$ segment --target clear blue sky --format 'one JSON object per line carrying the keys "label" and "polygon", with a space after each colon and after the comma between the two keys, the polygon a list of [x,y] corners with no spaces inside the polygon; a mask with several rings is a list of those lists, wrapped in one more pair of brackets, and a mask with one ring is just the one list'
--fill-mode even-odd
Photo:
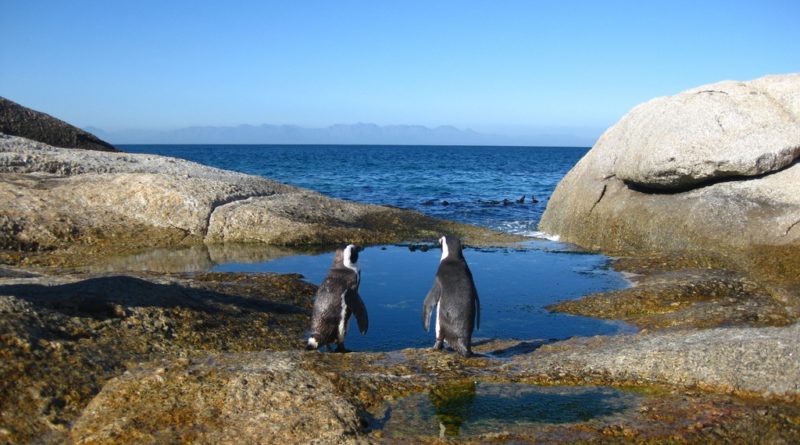
{"label": "clear blue sky", "polygon": [[800,1],[628,1],[624,2],[526,1],[289,1],[279,2],[83,1],[0,0],[0,95],[78,125],[114,129],[274,123],[319,126],[341,123],[452,125],[485,131],[537,127],[607,127],[633,106],[654,97],[725,79],[747,80],[771,73],[800,72]]}

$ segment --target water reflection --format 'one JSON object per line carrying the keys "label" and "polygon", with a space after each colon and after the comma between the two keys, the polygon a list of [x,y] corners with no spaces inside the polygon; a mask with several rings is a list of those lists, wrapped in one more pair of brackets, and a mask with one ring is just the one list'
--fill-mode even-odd
{"label": "water reflection", "polygon": [[397,401],[389,409],[391,416],[382,426],[387,437],[400,437],[408,434],[445,437],[465,436],[470,437],[489,433],[514,432],[524,431],[550,424],[580,423],[614,416],[638,406],[641,396],[634,392],[596,386],[540,386],[511,383],[505,384],[462,381],[434,386],[427,394],[416,394]]}
{"label": "water reflection", "polygon": [[149,271],[163,273],[188,272],[201,272],[209,270],[220,264],[237,263],[262,263],[289,256],[318,254],[324,250],[302,250],[259,244],[249,243],[233,244],[235,243],[222,244],[194,245],[194,246],[148,250],[137,254],[106,259],[101,263],[86,266],[85,270],[92,273],[104,273],[134,271]]}
{"label": "water reflection", "polygon": [[[629,331],[629,326],[620,323],[548,312],[545,307],[558,301],[625,286],[623,276],[607,268],[608,258],[598,255],[551,252],[552,244],[538,242],[516,248],[469,249],[465,252],[481,299],[482,313],[480,330],[472,337],[476,342],[486,338],[549,339],[562,339],[574,336],[605,335]],[[433,337],[422,329],[420,321],[421,306],[441,257],[440,248],[420,244],[398,246],[388,245],[368,247],[358,258],[362,269],[360,293],[369,311],[371,326],[380,327],[363,335],[350,335],[347,340],[349,348],[356,351],[388,351],[411,347],[424,347],[432,345]],[[92,273],[117,273],[129,271],[151,271],[160,273],[213,271],[218,272],[252,272],[300,273],[311,283],[320,284],[330,265],[333,252],[321,250],[301,250],[258,244],[220,244],[172,249],[153,250],[122,258],[116,258],[88,268]],[[580,273],[588,270],[594,273]]]}
{"label": "water reflection", "polygon": [[458,436],[461,425],[469,415],[476,395],[476,390],[477,384],[471,380],[466,382],[435,386],[429,393],[429,398],[439,422],[439,434],[441,437],[450,436]]}

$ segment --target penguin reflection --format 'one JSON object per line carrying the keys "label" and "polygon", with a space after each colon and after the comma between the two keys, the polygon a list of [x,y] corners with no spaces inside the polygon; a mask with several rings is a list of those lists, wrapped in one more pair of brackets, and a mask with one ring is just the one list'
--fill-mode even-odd
{"label": "penguin reflection", "polygon": [[360,281],[360,271],[357,265],[358,255],[361,248],[350,243],[347,247],[336,249],[333,263],[326,277],[318,288],[314,302],[311,323],[311,334],[307,341],[306,349],[312,350],[325,346],[330,350],[330,343],[337,343],[336,352],[346,352],[344,342],[351,315],[355,314],[358,326],[362,335],[366,333],[368,328],[368,315],[364,304],[358,292]]}
{"label": "penguin reflection", "polygon": [[430,326],[430,318],[434,305],[436,309],[436,341],[433,348],[437,350],[442,350],[444,341],[465,357],[471,356],[471,339],[474,328],[479,328],[480,320],[480,303],[472,275],[463,255],[461,242],[457,237],[443,237],[439,241],[442,246],[442,256],[432,287],[424,300],[422,316],[424,329],[429,332]]}
{"label": "penguin reflection", "polygon": [[452,383],[441,385],[437,385],[430,390],[429,397],[434,409],[435,415],[439,423],[440,437],[448,437],[457,436],[460,431],[460,427],[469,416],[476,394],[476,383],[472,381],[466,382]]}

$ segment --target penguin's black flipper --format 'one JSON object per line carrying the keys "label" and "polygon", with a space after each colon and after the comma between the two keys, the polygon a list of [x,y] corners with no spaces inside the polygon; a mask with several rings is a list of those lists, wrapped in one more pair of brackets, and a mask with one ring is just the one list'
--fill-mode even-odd
{"label": "penguin's black flipper", "polygon": [[480,303],[479,298],[477,293],[476,291],[474,301],[476,329],[477,330],[479,330],[480,324]]}
{"label": "penguin's black flipper", "polygon": [[423,326],[426,332],[430,330],[430,319],[431,313],[434,307],[439,301],[442,292],[442,288],[438,276],[437,276],[432,287],[428,293],[424,301],[423,306],[422,319],[423,317]]}
{"label": "penguin's black flipper", "polygon": [[360,333],[363,335],[367,332],[369,323],[368,320],[368,314],[365,305],[357,292],[353,290],[349,290],[345,295],[345,302],[352,311],[356,318]]}

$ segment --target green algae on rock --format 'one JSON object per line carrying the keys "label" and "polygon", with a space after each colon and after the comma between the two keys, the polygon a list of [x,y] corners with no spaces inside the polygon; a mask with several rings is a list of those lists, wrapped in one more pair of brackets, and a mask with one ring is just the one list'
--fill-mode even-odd
{"label": "green algae on rock", "polygon": [[59,439],[106,382],[137,363],[164,357],[190,357],[222,352],[299,348],[315,287],[300,280],[300,275],[246,274],[200,274],[192,278],[185,276],[122,276],[13,278],[0,285],[0,376],[0,424],[4,432],[0,439],[14,443],[30,442],[48,436]]}

